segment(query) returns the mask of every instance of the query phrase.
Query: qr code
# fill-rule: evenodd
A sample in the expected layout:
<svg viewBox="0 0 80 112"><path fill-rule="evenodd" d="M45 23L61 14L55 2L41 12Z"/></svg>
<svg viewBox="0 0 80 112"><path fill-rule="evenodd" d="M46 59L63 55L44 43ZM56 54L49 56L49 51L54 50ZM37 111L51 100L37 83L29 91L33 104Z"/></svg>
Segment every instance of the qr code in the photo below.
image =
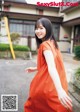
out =
<svg viewBox="0 0 80 112"><path fill-rule="evenodd" d="M18 111L18 95L12 94L2 94L1 97L1 111Z"/></svg>

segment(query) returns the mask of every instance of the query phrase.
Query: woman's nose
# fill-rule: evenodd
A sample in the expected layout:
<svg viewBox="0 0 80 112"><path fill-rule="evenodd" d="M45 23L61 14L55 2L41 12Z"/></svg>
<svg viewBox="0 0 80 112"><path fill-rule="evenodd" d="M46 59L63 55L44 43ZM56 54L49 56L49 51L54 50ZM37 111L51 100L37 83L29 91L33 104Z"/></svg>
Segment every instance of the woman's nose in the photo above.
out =
<svg viewBox="0 0 80 112"><path fill-rule="evenodd" d="M41 31L38 29L34 32L37 33Z"/></svg>

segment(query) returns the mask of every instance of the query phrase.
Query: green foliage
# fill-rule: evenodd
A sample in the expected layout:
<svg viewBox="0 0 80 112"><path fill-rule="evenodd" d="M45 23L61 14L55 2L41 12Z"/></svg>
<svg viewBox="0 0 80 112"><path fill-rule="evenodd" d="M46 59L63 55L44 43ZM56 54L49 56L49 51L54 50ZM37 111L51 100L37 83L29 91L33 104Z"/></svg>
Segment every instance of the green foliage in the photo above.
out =
<svg viewBox="0 0 80 112"><path fill-rule="evenodd" d="M15 33L11 33L10 35L11 39L12 42L16 41L20 39L20 34L13 32Z"/></svg>
<svg viewBox="0 0 80 112"><path fill-rule="evenodd" d="M2 36L0 32L0 38Z"/></svg>
<svg viewBox="0 0 80 112"><path fill-rule="evenodd" d="M16 51L30 51L30 48L27 46L15 45L13 45L13 49ZM0 51L10 51L10 47L9 44L0 44Z"/></svg>
<svg viewBox="0 0 80 112"><path fill-rule="evenodd" d="M80 68L78 68L75 73L76 78L79 78L80 76Z"/></svg>
<svg viewBox="0 0 80 112"><path fill-rule="evenodd" d="M17 51L30 51L30 48L27 46L15 45L13 45L14 50Z"/></svg>
<svg viewBox="0 0 80 112"><path fill-rule="evenodd" d="M74 80L75 78L74 83L79 90L78 90L80 94L80 67L76 70L75 75L75 76Z"/></svg>
<svg viewBox="0 0 80 112"><path fill-rule="evenodd" d="M75 46L74 50L75 56L76 59L80 60L80 46Z"/></svg>
<svg viewBox="0 0 80 112"><path fill-rule="evenodd" d="M9 44L0 44L0 51L6 51L10 50Z"/></svg>

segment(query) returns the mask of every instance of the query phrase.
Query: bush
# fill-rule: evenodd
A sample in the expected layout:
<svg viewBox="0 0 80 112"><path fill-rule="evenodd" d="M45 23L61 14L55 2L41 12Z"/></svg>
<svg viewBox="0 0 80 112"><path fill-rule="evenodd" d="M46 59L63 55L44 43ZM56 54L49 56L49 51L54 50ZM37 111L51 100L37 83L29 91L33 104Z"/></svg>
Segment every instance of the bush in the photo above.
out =
<svg viewBox="0 0 80 112"><path fill-rule="evenodd" d="M11 33L10 35L11 39L12 42L17 40L20 39L20 34L13 32L15 33Z"/></svg>
<svg viewBox="0 0 80 112"><path fill-rule="evenodd" d="M7 50L11 51L10 50L9 44L0 44L0 51L9 51Z"/></svg>
<svg viewBox="0 0 80 112"><path fill-rule="evenodd" d="M15 45L13 45L13 49L16 51L30 51L30 48L27 46Z"/></svg>
<svg viewBox="0 0 80 112"><path fill-rule="evenodd" d="M80 92L80 68L78 68L75 73L75 79L74 83L79 90L79 94Z"/></svg>
<svg viewBox="0 0 80 112"><path fill-rule="evenodd" d="M80 46L76 46L74 49L75 57L76 59L80 60Z"/></svg>
<svg viewBox="0 0 80 112"><path fill-rule="evenodd" d="M78 68L75 73L76 78L79 79L80 77L80 68Z"/></svg>
<svg viewBox="0 0 80 112"><path fill-rule="evenodd" d="M15 32L11 33L10 35L12 43L17 45L19 42L20 38L20 34Z"/></svg>
<svg viewBox="0 0 80 112"><path fill-rule="evenodd" d="M1 32L0 34L0 38L2 36Z"/></svg>
<svg viewBox="0 0 80 112"><path fill-rule="evenodd" d="M30 51L30 48L27 46L15 45L13 45L14 52L15 51ZM9 44L0 44L0 51L10 51L10 48Z"/></svg>

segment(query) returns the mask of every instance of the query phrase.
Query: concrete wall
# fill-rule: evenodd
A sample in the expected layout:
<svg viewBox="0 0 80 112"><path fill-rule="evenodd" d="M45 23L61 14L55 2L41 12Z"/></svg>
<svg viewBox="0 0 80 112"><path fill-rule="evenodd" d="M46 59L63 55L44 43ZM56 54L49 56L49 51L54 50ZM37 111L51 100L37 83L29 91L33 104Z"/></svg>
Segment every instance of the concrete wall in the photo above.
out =
<svg viewBox="0 0 80 112"><path fill-rule="evenodd" d="M12 12L23 13L32 14L36 14L36 10L32 8L28 9L30 8L21 8L15 7L11 7L10 10Z"/></svg>
<svg viewBox="0 0 80 112"><path fill-rule="evenodd" d="M68 12L64 14L64 20L62 21L66 21L71 20L71 19L80 17L80 6L79 8L75 8L75 9Z"/></svg>
<svg viewBox="0 0 80 112"><path fill-rule="evenodd" d="M65 40L64 36L67 35L69 37L65 39L69 40L71 37L71 33L72 27L60 26L60 40Z"/></svg>
<svg viewBox="0 0 80 112"><path fill-rule="evenodd" d="M56 16L57 17L58 16L58 12L51 10L44 10L44 15L52 16Z"/></svg>
<svg viewBox="0 0 80 112"><path fill-rule="evenodd" d="M37 9L33 8L23 8L15 7L11 7L10 10L12 12L24 13L31 14L39 14L39 11ZM53 16L58 16L59 15L57 11L56 11L45 9L43 12L44 15Z"/></svg>
<svg viewBox="0 0 80 112"><path fill-rule="evenodd" d="M20 38L19 43L17 44L21 45L25 45L24 46L28 45L28 41L27 38Z"/></svg>
<svg viewBox="0 0 80 112"><path fill-rule="evenodd" d="M4 43L7 44L9 43L8 38L9 37L3 36L5 37L0 37L0 43Z"/></svg>
<svg viewBox="0 0 80 112"><path fill-rule="evenodd" d="M60 34L59 38L60 42L58 42L59 47L61 51L66 52L67 52L70 47L71 43L66 41L69 41L71 38L72 27L66 27L60 26ZM64 38L64 37L66 34L68 38Z"/></svg>
<svg viewBox="0 0 80 112"><path fill-rule="evenodd" d="M5 26L5 22L3 18L1 18L1 30L0 31L1 35L0 39L0 43L7 43L5 44L9 43L7 35L7 32Z"/></svg>
<svg viewBox="0 0 80 112"><path fill-rule="evenodd" d="M1 18L1 33L3 36L7 35L6 29L5 26L5 22L3 18Z"/></svg>
<svg viewBox="0 0 80 112"><path fill-rule="evenodd" d="M69 42L58 42L58 45L61 52L69 52L69 50L71 46Z"/></svg>
<svg viewBox="0 0 80 112"><path fill-rule="evenodd" d="M36 41L35 38L32 38L31 43L32 47L31 45L31 50L33 50L33 51L37 49Z"/></svg>

